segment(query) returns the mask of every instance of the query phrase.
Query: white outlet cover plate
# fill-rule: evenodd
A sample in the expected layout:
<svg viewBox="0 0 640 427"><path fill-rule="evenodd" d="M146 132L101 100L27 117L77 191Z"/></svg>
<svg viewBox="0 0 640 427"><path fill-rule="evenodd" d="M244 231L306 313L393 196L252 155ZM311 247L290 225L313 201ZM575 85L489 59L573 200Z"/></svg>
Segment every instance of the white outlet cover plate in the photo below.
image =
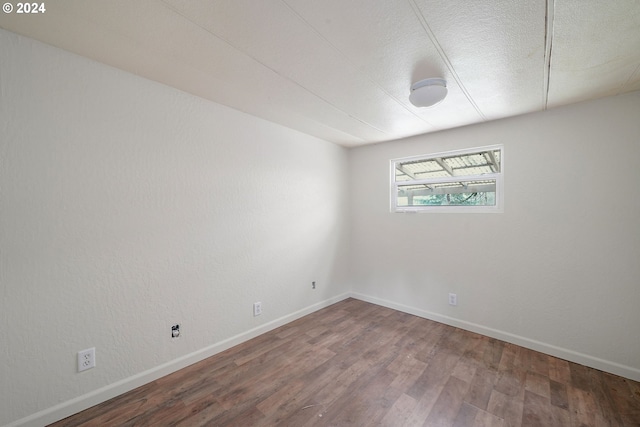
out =
<svg viewBox="0 0 640 427"><path fill-rule="evenodd" d="M261 302L257 302L253 304L253 312L254 316L258 316L262 314Z"/></svg>
<svg viewBox="0 0 640 427"><path fill-rule="evenodd" d="M457 304L457 294L453 293L449 293L449 304L453 306L456 306Z"/></svg>
<svg viewBox="0 0 640 427"><path fill-rule="evenodd" d="M78 352L78 373L95 367L95 347Z"/></svg>

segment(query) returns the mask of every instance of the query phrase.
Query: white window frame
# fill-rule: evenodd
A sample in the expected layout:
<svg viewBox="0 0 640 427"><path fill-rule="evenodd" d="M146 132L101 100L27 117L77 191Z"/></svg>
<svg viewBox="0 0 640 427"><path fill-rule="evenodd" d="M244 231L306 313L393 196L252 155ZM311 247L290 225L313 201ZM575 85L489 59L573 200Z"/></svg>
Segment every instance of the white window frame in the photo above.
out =
<svg viewBox="0 0 640 427"><path fill-rule="evenodd" d="M488 146L442 152L394 159L390 160L390 209L392 213L504 213L504 146L500 144ZM431 205L409 206L397 206L398 187L409 184L422 184L437 183L458 182L462 180L495 180L496 181L495 200L495 205L491 206L465 206L445 205L437 206ZM500 149L500 172L477 175L470 175L450 177L444 177L416 180L396 181L396 164L413 161L424 160L468 154L486 151L494 151Z"/></svg>

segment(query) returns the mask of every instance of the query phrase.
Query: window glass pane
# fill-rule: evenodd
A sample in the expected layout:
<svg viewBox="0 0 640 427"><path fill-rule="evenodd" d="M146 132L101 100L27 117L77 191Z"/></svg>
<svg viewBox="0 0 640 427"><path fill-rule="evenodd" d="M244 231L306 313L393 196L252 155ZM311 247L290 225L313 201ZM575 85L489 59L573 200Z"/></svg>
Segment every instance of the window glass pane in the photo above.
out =
<svg viewBox="0 0 640 427"><path fill-rule="evenodd" d="M391 212L456 212L499 213L503 212L503 185L502 144L472 149L452 151L429 155L408 157L391 161Z"/></svg>
<svg viewBox="0 0 640 427"><path fill-rule="evenodd" d="M496 179L491 180L480 180L456 182L436 183L432 183L419 185L415 184L401 184L397 186L397 207L424 206L495 206L496 202Z"/></svg>
<svg viewBox="0 0 640 427"><path fill-rule="evenodd" d="M499 173L501 168L501 153L499 149L495 149L470 153L457 155L405 161L396 163L395 176L395 182L445 177L488 174L493 173Z"/></svg>

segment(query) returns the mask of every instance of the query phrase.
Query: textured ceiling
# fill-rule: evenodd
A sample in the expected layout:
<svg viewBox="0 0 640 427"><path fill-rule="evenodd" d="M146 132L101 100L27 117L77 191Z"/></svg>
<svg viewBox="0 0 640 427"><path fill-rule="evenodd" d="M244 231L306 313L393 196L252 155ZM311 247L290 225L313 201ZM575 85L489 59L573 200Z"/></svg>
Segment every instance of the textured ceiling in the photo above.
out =
<svg viewBox="0 0 640 427"><path fill-rule="evenodd" d="M251 114L345 146L357 146L526 113L590 99L640 90L640 0L495 0L491 1L437 0L58 0L46 2L45 14L0 14L0 27L79 54ZM429 77L445 77L450 92L444 102L430 108L416 108L408 102L410 83Z"/></svg>

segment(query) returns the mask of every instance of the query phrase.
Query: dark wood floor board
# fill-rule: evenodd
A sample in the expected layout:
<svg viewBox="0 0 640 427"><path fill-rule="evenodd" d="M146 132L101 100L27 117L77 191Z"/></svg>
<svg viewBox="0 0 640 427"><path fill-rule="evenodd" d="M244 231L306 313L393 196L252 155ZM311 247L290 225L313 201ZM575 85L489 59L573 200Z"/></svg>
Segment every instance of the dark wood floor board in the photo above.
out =
<svg viewBox="0 0 640 427"><path fill-rule="evenodd" d="M378 307L383 310L378 310L377 306L373 304L365 307L357 303L359 302L354 300L352 304L346 306L344 309L350 313L351 317L358 319L366 318L369 319L369 322L376 320L375 319L380 317L378 313L382 312L387 313L389 309L385 307Z"/></svg>
<svg viewBox="0 0 640 427"><path fill-rule="evenodd" d="M208 420L204 425L221 426L246 426L265 425L265 416L256 408L256 404L260 401L260 397L253 397L249 400L240 402L239 404L220 413ZM189 420L183 420L184 423Z"/></svg>
<svg viewBox="0 0 640 427"><path fill-rule="evenodd" d="M505 343L502 352L500 361L498 365L498 370L501 371L513 370L515 366L515 362L518 352L519 347L513 344L509 343Z"/></svg>
<svg viewBox="0 0 640 427"><path fill-rule="evenodd" d="M313 326L320 326L325 329L337 331L351 330L353 325L360 325L363 323L357 319L352 313L346 310L340 310L340 315L338 316L330 317L326 320L321 317L313 321ZM314 336L314 334L306 333L310 336ZM301 320L306 318L302 318Z"/></svg>
<svg viewBox="0 0 640 427"><path fill-rule="evenodd" d="M525 385L525 390L535 393L549 400L551 396L550 391L550 381L548 377L534 372L529 371L526 376Z"/></svg>
<svg viewBox="0 0 640 427"><path fill-rule="evenodd" d="M298 359L287 359L283 358L276 362L261 366L257 369L251 371L252 373L225 384L227 391L219 392L218 399L225 408L230 408L253 396L257 396L264 400L281 388L300 376L313 370L333 358L335 354L327 349L314 350L310 348L300 354ZM291 369L291 366L296 366L296 369ZM268 369L263 368L268 365Z"/></svg>
<svg viewBox="0 0 640 427"><path fill-rule="evenodd" d="M569 364L566 360L559 359L548 355L549 363L549 378L552 380L565 385L569 385L571 381L571 374Z"/></svg>
<svg viewBox="0 0 640 427"><path fill-rule="evenodd" d="M72 427L86 425L119 425L124 423L128 420L142 414L157 410L158 406L171 405L171 397L165 392L167 390L152 383L145 386L135 389L124 395L109 400L103 403L93 407L91 411L87 411L81 412L75 416L62 420L57 424L61 427ZM113 405L117 403L118 411L113 410Z"/></svg>
<svg viewBox="0 0 640 427"><path fill-rule="evenodd" d="M215 395L211 394L200 399L188 405L189 413L179 420L175 422L174 426L177 427L203 426L207 424L210 420L214 418L224 411L224 409L220 403L215 399Z"/></svg>
<svg viewBox="0 0 640 427"><path fill-rule="evenodd" d="M478 408L466 402L463 402L459 411L452 423L452 427L466 427L473 426L475 422L476 417L480 411Z"/></svg>
<svg viewBox="0 0 640 427"><path fill-rule="evenodd" d="M161 378L157 380L153 383L162 391L166 392L170 391L172 399L179 399L189 403L195 400L199 400L203 395L214 393L221 389L243 370L247 370L248 366L239 369L235 363L233 357L221 357L215 356L204 361L199 362L172 374Z"/></svg>
<svg viewBox="0 0 640 427"><path fill-rule="evenodd" d="M474 379L478 370L483 368L477 366L476 364L463 357L459 359L451 373L451 375L469 383L471 383Z"/></svg>
<svg viewBox="0 0 640 427"><path fill-rule="evenodd" d="M413 398L403 393L398 398L387 412L380 422L380 426L412 426L409 419L415 408L418 402ZM422 425L422 421L421 423L418 425Z"/></svg>
<svg viewBox="0 0 640 427"><path fill-rule="evenodd" d="M476 370L475 374L470 383L470 386L468 391L464 398L464 401L482 410L486 410L492 392L497 381L498 373L483 367Z"/></svg>
<svg viewBox="0 0 640 427"><path fill-rule="evenodd" d="M545 354L533 351L531 357L531 366L530 370L547 378L549 377L549 369L550 371L549 362L549 356Z"/></svg>
<svg viewBox="0 0 640 427"><path fill-rule="evenodd" d="M549 399L533 392L526 390L523 410L522 427L564 426L570 426L569 412L558 408L551 405Z"/></svg>
<svg viewBox="0 0 640 427"><path fill-rule="evenodd" d="M513 399L516 399L522 401L524 398L524 394L527 375L527 372L520 369L516 369L508 370L507 369L499 371L494 389L507 396Z"/></svg>
<svg viewBox="0 0 640 427"><path fill-rule="evenodd" d="M631 413L620 414L623 422L623 426L626 427L636 427L640 426L640 411L635 411Z"/></svg>
<svg viewBox="0 0 640 427"><path fill-rule="evenodd" d="M370 378L369 374L360 376L357 381L353 383L347 393L350 399L335 399L325 410L322 417L316 417L306 426L327 425L339 425L370 426L377 425L384 416L390 409L402 393L398 390L389 386L395 375L385 369L381 369Z"/></svg>
<svg viewBox="0 0 640 427"><path fill-rule="evenodd" d="M416 377L411 386L407 391L408 394L418 400L430 389L438 389L445 384L458 363L465 353L470 345L476 341L464 340L466 332L456 328L447 328L439 337L438 341L432 349L427 359L427 366L420 376Z"/></svg>
<svg viewBox="0 0 640 427"><path fill-rule="evenodd" d="M360 359L344 370L338 370L333 372L336 376L332 375L324 379L313 379L307 384L308 390L313 390L313 393L303 393L305 399L297 399L300 403L296 406L309 409L302 411L296 411L296 407L286 408L289 413L286 417L288 423L299 426L308 425L314 425L317 416L323 422L329 419L335 419L335 414L340 413L345 403L354 401L343 397L360 393L368 383L373 380L375 374L380 373L381 367L376 368L371 359L367 360ZM372 368L375 372L371 372Z"/></svg>
<svg viewBox="0 0 640 427"><path fill-rule="evenodd" d="M607 397L612 407L622 414L631 413L640 410L640 383L628 380L621 377L606 373L602 373L601 377L602 385L602 391Z"/></svg>
<svg viewBox="0 0 640 427"><path fill-rule="evenodd" d="M424 426L448 426L452 425L458 414L463 403L463 399L469 389L470 384L450 375L450 377L439 395L428 416Z"/></svg>
<svg viewBox="0 0 640 427"><path fill-rule="evenodd" d="M372 325L366 325L355 319L350 319L343 322L345 326L328 329L326 333L319 337L310 340L309 343L320 347L326 347L337 353L339 353L348 348L356 347L360 343L369 340L376 335L376 331Z"/></svg>
<svg viewBox="0 0 640 427"><path fill-rule="evenodd" d="M316 382L298 382L296 381L291 388L291 393L279 393L278 399L273 401L268 402L266 399L257 406L265 416L266 421L265 426L294 425L303 425L309 420L318 415L322 415L325 410L325 406L318 399L314 399Z"/></svg>
<svg viewBox="0 0 640 427"><path fill-rule="evenodd" d="M568 389L569 410L571 417L571 425L577 427L593 425L604 426L603 422L598 422L598 405L591 390L585 390L571 385ZM606 425L610 425L608 422Z"/></svg>
<svg viewBox="0 0 640 427"><path fill-rule="evenodd" d="M414 379L409 379L412 383L406 393L418 400L428 391L443 386L451 375L461 356L443 352L436 355L431 360L421 375Z"/></svg>
<svg viewBox="0 0 640 427"><path fill-rule="evenodd" d="M427 324L417 324L413 327L402 337L396 343L397 346L411 351L414 358L423 362L428 363L436 347L446 329L444 325L431 322Z"/></svg>
<svg viewBox="0 0 640 427"><path fill-rule="evenodd" d="M640 427L640 383L542 354L525 348L355 299L347 299L288 324L54 424L55 427L104 426L256 426L438 426L475 427L584 426Z"/></svg>
<svg viewBox="0 0 640 427"><path fill-rule="evenodd" d="M492 370L498 370L499 365L502 358L502 354L504 350L505 344L504 342L499 340L493 339L488 339L483 356L483 360L486 368Z"/></svg>
<svg viewBox="0 0 640 427"><path fill-rule="evenodd" d="M551 424L548 426L556 426L560 427L565 426L570 426L570 415L569 411L553 406L550 407L551 420ZM598 426L598 424L595 425Z"/></svg>
<svg viewBox="0 0 640 427"><path fill-rule="evenodd" d="M327 406L331 405L335 400L339 400L341 396L350 396L359 393L361 389L371 383L376 377L381 375L393 379L395 375L390 376L386 373L392 374L386 368L397 356L398 349L393 347L386 348L374 346L361 353L361 357L356 360L347 368L343 370L333 382L329 383L319 391L314 397Z"/></svg>
<svg viewBox="0 0 640 427"><path fill-rule="evenodd" d="M271 395L260 402L256 407L267 417L272 417L276 412L287 404L304 398L303 389L307 388L308 383L298 378L296 378L288 383L286 387L282 387L272 393Z"/></svg>
<svg viewBox="0 0 640 427"><path fill-rule="evenodd" d="M190 409L185 406L182 402L175 402L175 401L170 404L161 405L154 410L151 410L136 416L126 421L114 423L110 422L100 425L115 425L123 427L136 427L143 426L166 425L171 425L176 423L181 419L185 418L190 413Z"/></svg>
<svg viewBox="0 0 640 427"><path fill-rule="evenodd" d="M288 328L284 325L272 331L276 338L281 339L289 339L297 335L300 335L307 332L310 327L303 330L303 328L299 326L292 325Z"/></svg>
<svg viewBox="0 0 640 427"><path fill-rule="evenodd" d="M334 345L340 345L344 344L345 340L358 336L361 332L360 328L354 327L346 333L351 335L349 336L344 336L338 332L342 329L336 328L332 329L324 325L320 325L313 331L309 335L307 340L308 344L312 345L319 348L329 348Z"/></svg>
<svg viewBox="0 0 640 427"><path fill-rule="evenodd" d="M522 397L514 398L514 396L508 396L496 390L493 390L488 403L487 411L492 414L504 420L507 425L511 427L519 427L522 425L524 402L524 390L523 388Z"/></svg>
<svg viewBox="0 0 640 427"><path fill-rule="evenodd" d="M446 385L446 381L442 380L438 383L430 384L424 391L421 398L418 399L413 411L407 418L408 419L407 426L423 426L430 414L438 398Z"/></svg>
<svg viewBox="0 0 640 427"><path fill-rule="evenodd" d="M330 388L333 383L338 387L342 386L344 378L353 375L353 371L360 368L354 366L360 359L346 352L337 355L325 363L320 365L308 372L300 373L296 378L301 382L303 386L296 394L294 400L288 402L280 403L279 410L287 412L291 411L290 405L316 404L321 403L317 401L308 403L308 400L318 399L319 392L326 388ZM279 389L275 394L282 393ZM365 366L366 362L360 361Z"/></svg>
<svg viewBox="0 0 640 427"><path fill-rule="evenodd" d="M213 355L214 361L218 362L222 361L222 363L228 361L228 356L232 354L236 358L241 358L248 353L254 353L264 345L270 345L274 340L274 334L262 334L252 339L244 342L243 342L214 356Z"/></svg>
<svg viewBox="0 0 640 427"><path fill-rule="evenodd" d="M565 410L569 410L569 404L566 385L553 380L549 380L550 390L550 401L552 405Z"/></svg>
<svg viewBox="0 0 640 427"><path fill-rule="evenodd" d="M400 390L406 391L407 384L411 384L412 380L420 376L427 366L427 364L415 358L410 354L401 351L395 359L387 366L387 370L393 373L395 377L390 386Z"/></svg>
<svg viewBox="0 0 640 427"><path fill-rule="evenodd" d="M625 380L631 393L630 394L636 404L640 403L640 384L639 382L631 381L627 381ZM611 379L609 378L615 377L621 379L620 377L617 377L611 374L609 374L605 373L604 376L606 380Z"/></svg>
<svg viewBox="0 0 640 427"><path fill-rule="evenodd" d="M516 356L514 360L514 368L517 369L523 370L526 372L531 370L532 363L532 359L534 352L533 350L522 347L517 347Z"/></svg>
<svg viewBox="0 0 640 427"><path fill-rule="evenodd" d="M295 320L301 325L308 325L312 327L317 324L321 324L332 327L346 319L352 319L353 315L352 314L353 310L349 310L347 306L343 308L329 313L323 314L316 312L310 314L311 317L305 317ZM289 324L281 326L283 329L287 329L291 325Z"/></svg>
<svg viewBox="0 0 640 427"><path fill-rule="evenodd" d="M305 390L301 390L297 399L303 407L321 407L325 409L331 406L337 398L344 394L349 394L349 387L360 378L371 376L372 368L377 366L381 368L388 364L395 357L395 353L381 350L389 347L379 345L377 340L359 340L350 341L350 345L343 348L341 352L325 364L305 376L307 389L313 392L305 393ZM272 418L282 418L284 413L292 413L294 409L285 403L277 408L274 413L270 414ZM296 414L289 421L303 424L309 413L314 411L301 411ZM382 361L381 357L387 358Z"/></svg>
<svg viewBox="0 0 640 427"><path fill-rule="evenodd" d="M607 377L615 377L613 376L602 372L597 375L592 375L591 388L593 392L595 400L598 406L598 412L602 414L606 420L610 420L612 425L623 425L623 420L621 415L625 410L624 405L620 405L616 404L615 391L608 386ZM627 407L634 408L633 404Z"/></svg>
<svg viewBox="0 0 640 427"><path fill-rule="evenodd" d="M489 338L476 334L470 333L465 331L466 341L466 349L462 356L462 358L478 367L486 367L489 365L485 359L485 354L489 344Z"/></svg>
<svg viewBox="0 0 640 427"><path fill-rule="evenodd" d="M570 374L571 378L571 385L576 388L583 390L589 390L591 386L591 370L585 366L570 362L569 361Z"/></svg>
<svg viewBox="0 0 640 427"><path fill-rule="evenodd" d="M484 338L476 334L457 328L445 328L446 333L442 334L434 349L438 353L449 353L462 357L475 342L485 341Z"/></svg>
<svg viewBox="0 0 640 427"><path fill-rule="evenodd" d="M247 363L256 359L262 359L262 363L267 359L276 360L284 354L288 354L295 345L293 340L289 339L273 339L269 342L265 342L252 348L252 351L248 351L243 352L243 355L234 355L234 363L238 366L246 365Z"/></svg>
<svg viewBox="0 0 640 427"><path fill-rule="evenodd" d="M303 351L299 351L295 357L281 357L278 363L270 363L261 367L252 375L228 385L229 392L218 397L224 408L234 408L253 397L257 398L255 405L264 417L278 410L271 405L279 405L279 400L268 400L273 396L287 397L281 394L283 390L288 389L291 384L298 384L302 387L308 385L299 379L321 367L326 365L328 361L335 357L335 353L325 348L317 348L310 346ZM217 417L216 422L224 421Z"/></svg>
<svg viewBox="0 0 640 427"><path fill-rule="evenodd" d="M234 402L243 398L246 394L261 391L265 384L257 381L264 380L268 375L271 378L277 378L279 382L286 380L286 376L282 375L287 365L287 360L269 358L265 357L263 360L259 359L255 359L242 365L238 366L233 370L228 370L216 376L214 381L210 381L212 386L208 389L200 387L192 389L181 390L179 397L188 403L198 400L207 392L214 393L218 396L218 400L225 406L233 405ZM308 354L314 354L310 347L300 347L305 349ZM265 370L263 366L270 366L270 370ZM275 386L278 384L273 384L270 386Z"/></svg>
<svg viewBox="0 0 640 427"><path fill-rule="evenodd" d="M490 413L485 411L479 410L474 419L472 424L468 424L469 426L474 427L507 427L508 425L505 420Z"/></svg>

